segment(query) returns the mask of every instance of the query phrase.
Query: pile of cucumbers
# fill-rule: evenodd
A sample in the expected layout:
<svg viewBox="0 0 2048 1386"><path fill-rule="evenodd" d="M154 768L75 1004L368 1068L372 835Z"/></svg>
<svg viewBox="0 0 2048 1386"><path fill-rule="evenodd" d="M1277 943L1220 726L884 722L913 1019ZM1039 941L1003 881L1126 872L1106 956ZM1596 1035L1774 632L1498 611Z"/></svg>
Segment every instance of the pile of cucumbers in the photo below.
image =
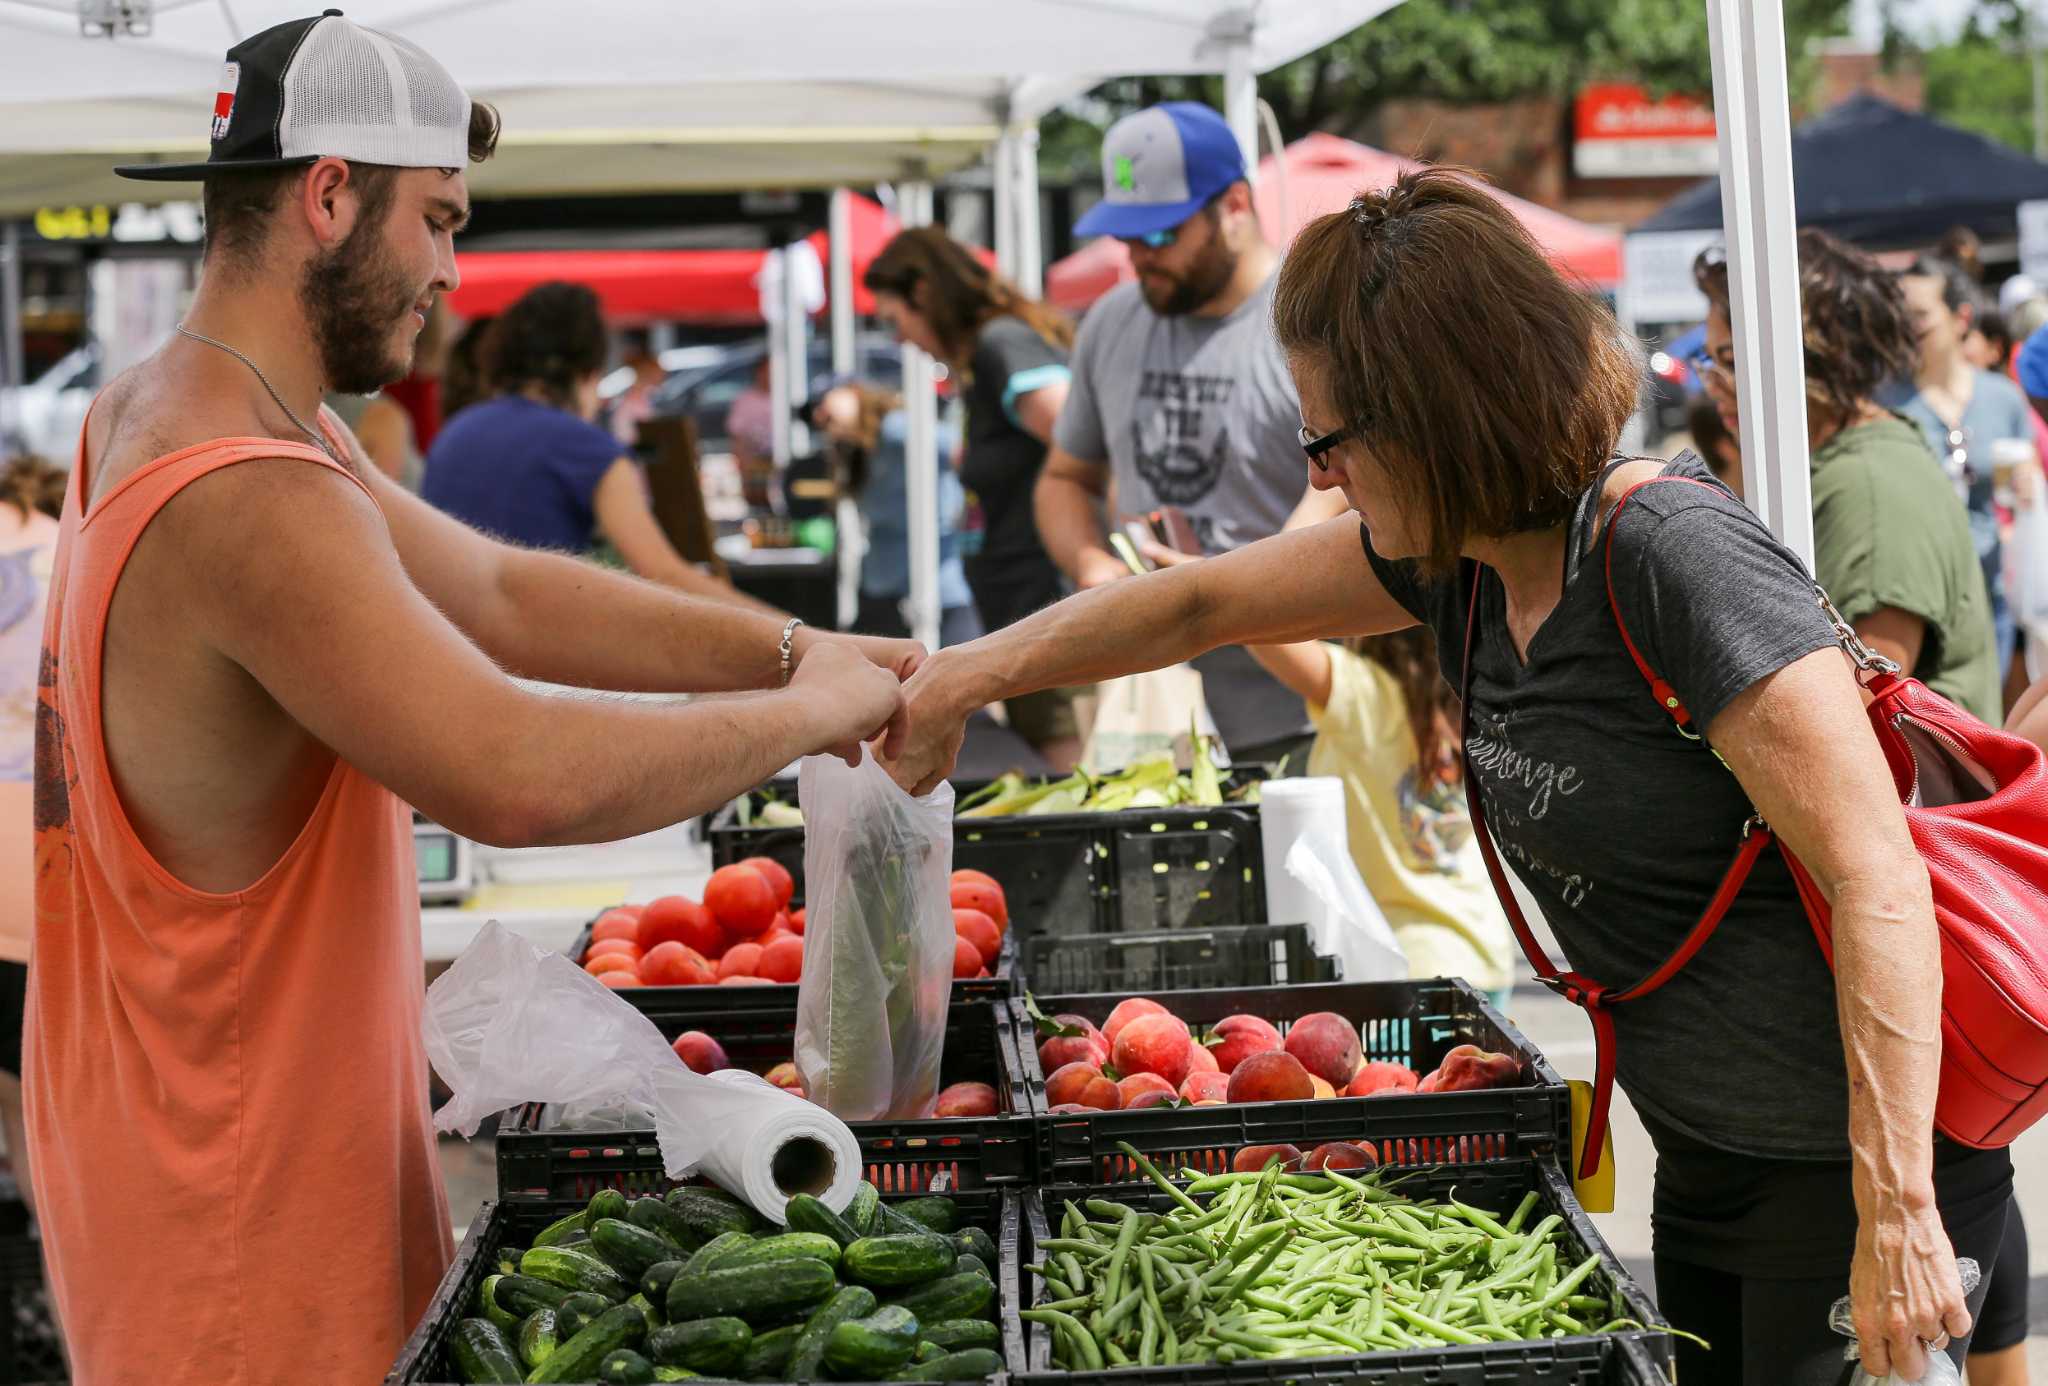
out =
<svg viewBox="0 0 2048 1386"><path fill-rule="evenodd" d="M751 1207L720 1189L699 1185L632 1200L612 1189L538 1233L529 1249L502 1249L476 1297L475 1315L455 1324L449 1352L460 1379L473 1383L646 1383L701 1380L978 1382L1001 1369L993 1240L980 1228L960 1227L952 1200L929 1196L888 1205L865 1181L843 1214L807 1194L789 1200L786 1229L767 1226Z"/></svg>

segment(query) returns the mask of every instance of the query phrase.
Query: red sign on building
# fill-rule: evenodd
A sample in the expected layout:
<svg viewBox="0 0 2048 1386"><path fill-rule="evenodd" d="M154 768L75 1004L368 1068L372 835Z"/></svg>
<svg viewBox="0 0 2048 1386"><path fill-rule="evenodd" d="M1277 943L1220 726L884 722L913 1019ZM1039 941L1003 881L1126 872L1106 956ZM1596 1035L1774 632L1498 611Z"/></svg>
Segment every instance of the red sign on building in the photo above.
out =
<svg viewBox="0 0 2048 1386"><path fill-rule="evenodd" d="M1717 167L1718 149L1714 112L1706 99L1675 94L1654 100L1639 85L1612 83L1586 86L1579 91L1574 104L1573 170L1579 177L1696 177L1713 173Z"/></svg>

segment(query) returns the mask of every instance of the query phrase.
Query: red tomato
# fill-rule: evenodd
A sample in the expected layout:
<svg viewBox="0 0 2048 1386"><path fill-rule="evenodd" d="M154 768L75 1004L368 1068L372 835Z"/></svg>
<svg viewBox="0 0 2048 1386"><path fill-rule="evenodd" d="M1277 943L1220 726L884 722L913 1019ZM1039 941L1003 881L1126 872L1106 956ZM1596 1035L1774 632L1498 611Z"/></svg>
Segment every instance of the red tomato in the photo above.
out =
<svg viewBox="0 0 2048 1386"><path fill-rule="evenodd" d="M668 941L656 945L640 963L639 975L644 984L658 986L682 986L708 984L715 978L711 968L701 954L678 942Z"/></svg>
<svg viewBox="0 0 2048 1386"><path fill-rule="evenodd" d="M956 936L956 943L952 974L955 979L971 979L984 970L979 948L968 938Z"/></svg>
<svg viewBox="0 0 2048 1386"><path fill-rule="evenodd" d="M720 960L716 969L716 976L721 981L728 977L738 975L760 975L758 966L763 950L760 944L752 942L734 944Z"/></svg>
<svg viewBox="0 0 2048 1386"><path fill-rule="evenodd" d="M767 979L756 976L744 975L733 975L719 980L718 985L725 986L749 986L770 985L774 984Z"/></svg>
<svg viewBox="0 0 2048 1386"><path fill-rule="evenodd" d="M770 927L778 911L773 888L764 876L751 866L735 864L715 870L706 886L705 903L722 929L732 938L756 938Z"/></svg>
<svg viewBox="0 0 2048 1386"><path fill-rule="evenodd" d="M620 938L631 940L636 939L640 915L639 907L622 907L606 910L595 920L592 927L592 941Z"/></svg>
<svg viewBox="0 0 2048 1386"><path fill-rule="evenodd" d="M642 955L642 951L637 943L629 939L621 938L607 938L594 941L586 950L585 960L612 953L621 953L629 957L637 964Z"/></svg>
<svg viewBox="0 0 2048 1386"><path fill-rule="evenodd" d="M643 984L632 971L609 970L598 975L598 980L604 985L613 989L640 988Z"/></svg>
<svg viewBox="0 0 2048 1386"><path fill-rule="evenodd" d="M975 944L984 963L993 963L1000 951L1002 936L994 921L981 910L956 908L952 913L956 935Z"/></svg>
<svg viewBox="0 0 2048 1386"><path fill-rule="evenodd" d="M776 982L795 982L799 980L804 956L803 939L790 935L762 949L757 974Z"/></svg>
<svg viewBox="0 0 2048 1386"><path fill-rule="evenodd" d="M1005 896L1000 888L976 882L961 882L951 886L951 903L956 910L979 910L990 918L1000 931L1007 931L1009 920Z"/></svg>
<svg viewBox="0 0 2048 1386"><path fill-rule="evenodd" d="M777 909L786 909L793 897L794 883L791 873L777 861L766 857L750 857L736 864L752 867L767 880L773 890Z"/></svg>
<svg viewBox="0 0 2048 1386"><path fill-rule="evenodd" d="M608 953L586 960L583 969L595 976L612 971L623 971L629 973L637 973L637 962L634 958L618 953Z"/></svg>
<svg viewBox="0 0 2048 1386"><path fill-rule="evenodd" d="M979 883L1001 891L1000 883L986 873L974 869L962 868L952 872L950 880L952 885L967 882Z"/></svg>
<svg viewBox="0 0 2048 1386"><path fill-rule="evenodd" d="M683 896L666 896L649 903L642 912L637 940L644 953L651 953L658 944L672 941L683 945L706 957L715 957L723 951L727 939L710 912L702 905Z"/></svg>
<svg viewBox="0 0 2048 1386"><path fill-rule="evenodd" d="M792 911L788 911L786 915L788 926L792 932L801 935L805 932L805 910L801 908Z"/></svg>

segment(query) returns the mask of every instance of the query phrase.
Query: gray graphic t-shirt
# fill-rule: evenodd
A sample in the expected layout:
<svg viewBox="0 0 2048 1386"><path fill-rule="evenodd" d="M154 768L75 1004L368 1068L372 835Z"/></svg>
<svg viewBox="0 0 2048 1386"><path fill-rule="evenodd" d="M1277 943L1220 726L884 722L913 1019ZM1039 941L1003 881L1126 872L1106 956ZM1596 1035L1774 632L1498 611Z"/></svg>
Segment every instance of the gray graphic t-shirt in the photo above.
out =
<svg viewBox="0 0 2048 1386"><path fill-rule="evenodd" d="M1222 553L1279 533L1307 490L1307 466L1298 442L1299 400L1270 326L1274 279L1261 288L1227 317L1161 316L1147 306L1136 283L1120 284L1093 307L1080 328L1071 362L1070 390L1055 431L1056 444L1076 457L1109 466L1123 516L1174 505L1186 513L1207 555ZM1310 731L1303 702L1259 668L1241 648L1214 651L1195 661L1217 729L1233 751Z"/></svg>

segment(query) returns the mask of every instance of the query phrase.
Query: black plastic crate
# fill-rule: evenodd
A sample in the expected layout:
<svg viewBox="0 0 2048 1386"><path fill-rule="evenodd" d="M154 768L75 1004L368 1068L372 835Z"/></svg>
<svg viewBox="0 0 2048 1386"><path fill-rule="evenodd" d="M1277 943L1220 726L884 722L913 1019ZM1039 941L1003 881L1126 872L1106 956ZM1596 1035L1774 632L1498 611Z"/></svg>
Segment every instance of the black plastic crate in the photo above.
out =
<svg viewBox="0 0 2048 1386"><path fill-rule="evenodd" d="M474 1315L475 1297L501 1246L523 1245L545 1226L584 1205L588 1200L553 1199L484 1203L428 1307L386 1379L386 1386L418 1386L425 1383L456 1383L460 1380L448 1358L448 1339L457 1321ZM1023 1364L1023 1346L1017 1307L1020 1224L1019 1200L1000 1191L955 1191L939 1188L955 1200L965 1225L980 1226L994 1238L1003 1264L997 1268L999 1319L1003 1334L1002 1354L1013 1371ZM992 1380L1004 1381L1007 1372Z"/></svg>
<svg viewBox="0 0 2048 1386"><path fill-rule="evenodd" d="M1035 1108L1028 1093L1028 1070L1018 1052L1008 1002L956 1001L950 1006L940 1085L979 1080L995 1088L1002 1111L997 1116L849 1122L861 1149L866 1177L885 1193L921 1192L943 1177L960 1190L1030 1181L1037 1171ZM630 1194L659 1192L669 1187L654 1130L545 1130L541 1125L544 1104L530 1103L505 1116L495 1142L500 1199L588 1198L602 1187L618 1187ZM669 1040L688 1030L702 1030L720 1042L734 1066L761 1073L793 1057L798 997L793 987L684 987L650 989L643 1010Z"/></svg>
<svg viewBox="0 0 2048 1386"><path fill-rule="evenodd" d="M0 1308L0 1383L63 1383L71 1380L45 1278L41 1246L25 1206L14 1195L11 1182L0 1178L0 1289L6 1300Z"/></svg>
<svg viewBox="0 0 2048 1386"><path fill-rule="evenodd" d="M1517 1056L1525 1086L1476 1091L1183 1107L1067 1114L1050 1113L1034 1030L1021 1002L1014 1002L1020 1049L1040 1112L1041 1183L1116 1183L1142 1177L1117 1147L1127 1141L1163 1167L1222 1173L1243 1146L1286 1142L1306 1151L1326 1141L1371 1139L1385 1162L1406 1164L1570 1152L1569 1101L1566 1084L1528 1040L1469 984L1456 978L1181 991L1036 995L1042 1014L1076 1013L1100 1025L1119 1002L1134 994L1155 1000L1197 1029L1240 1011L1271 1021L1284 1034L1292 1021L1316 1012L1335 1012L1361 1025L1363 1058L1404 1063L1426 1075L1458 1043Z"/></svg>
<svg viewBox="0 0 2048 1386"><path fill-rule="evenodd" d="M1253 924L1150 932L1035 936L1024 943L1023 974L1033 990L1054 993L1121 990L1155 992L1206 988L1335 982L1342 977L1339 960L1314 951L1307 924Z"/></svg>
<svg viewBox="0 0 2048 1386"><path fill-rule="evenodd" d="M1535 1189L1541 1202L1530 1223L1553 1213L1560 1216L1573 1263L1598 1254L1603 1265L1581 1287L1590 1296L1611 1296L1618 1317L1635 1319L1650 1329L1505 1343L1350 1354L1333 1344L1332 1355L1166 1367L1117 1367L1085 1375L1086 1380L1167 1386L1248 1386L1252 1383L1384 1383L1402 1386L1642 1386L1668 1381L1672 1345L1651 1300L1605 1244L1552 1161L1521 1158L1477 1164L1440 1164L1399 1171L1400 1188L1415 1197L1458 1200L1504 1217ZM1043 1283L1021 1267L1041 1260L1036 1250L1066 1202L1097 1198L1163 1212L1174 1204L1150 1181L1110 1186L1059 1185L1023 1194L1018 1287L1027 1305L1041 1301ZM1050 1331L1039 1324L1024 1325L1026 1373L1016 1378L1017 1386L1068 1386L1085 1377L1053 1366Z"/></svg>
<svg viewBox="0 0 2048 1386"><path fill-rule="evenodd" d="M1014 931L1026 938L1045 933L1086 933L1259 923L1266 915L1259 805L1229 802L1222 805L955 820L954 867L984 871L1003 885ZM715 866L757 856L773 858L792 873L802 898L804 829L740 826L749 797L720 809L706 829ZM795 801L795 785L778 781L772 791L785 801ZM986 782L960 782L954 787L963 798ZM1240 771L1225 782L1234 785L1263 775Z"/></svg>
<svg viewBox="0 0 2048 1386"><path fill-rule="evenodd" d="M1013 934L1005 930L1000 951L990 978L956 979L952 982L952 994L955 1001L976 999L1002 1002L1017 993L1017 947ZM616 993L638 1009L647 1010L647 999L682 990L707 990L712 988L636 987L621 989ZM594 917L580 932L565 956L580 966L592 941L591 936L596 921ZM797 984L771 983L764 987L724 989L758 991L794 995Z"/></svg>

